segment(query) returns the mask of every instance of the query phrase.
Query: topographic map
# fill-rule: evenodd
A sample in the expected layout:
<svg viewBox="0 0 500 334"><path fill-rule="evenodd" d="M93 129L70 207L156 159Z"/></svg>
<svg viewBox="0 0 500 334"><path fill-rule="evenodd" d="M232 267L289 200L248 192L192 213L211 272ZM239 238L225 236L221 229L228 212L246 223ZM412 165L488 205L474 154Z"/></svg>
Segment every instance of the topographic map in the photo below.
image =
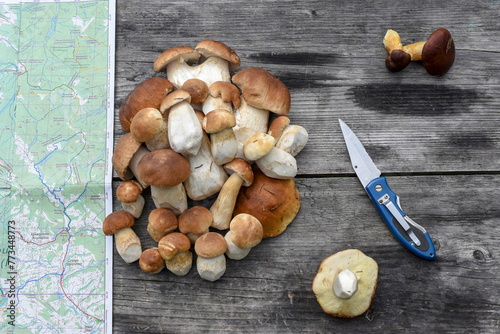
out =
<svg viewBox="0 0 500 334"><path fill-rule="evenodd" d="M108 196L111 177L109 160L110 144L113 132L114 28L114 1L4 1L0 1L0 293L0 333L104 333L110 330L110 284L109 238L102 233L102 223L110 207Z"/></svg>

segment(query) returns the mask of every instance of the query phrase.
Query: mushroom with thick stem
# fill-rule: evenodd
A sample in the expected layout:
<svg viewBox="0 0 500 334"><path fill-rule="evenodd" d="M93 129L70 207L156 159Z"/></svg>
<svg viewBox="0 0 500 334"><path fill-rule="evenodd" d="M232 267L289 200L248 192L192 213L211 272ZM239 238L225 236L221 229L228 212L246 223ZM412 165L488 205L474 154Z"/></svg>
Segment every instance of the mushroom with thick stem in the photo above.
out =
<svg viewBox="0 0 500 334"><path fill-rule="evenodd" d="M143 142L150 151L163 148L170 148L167 130L168 129L167 120L157 108L144 108L139 111L132 120L130 127L130 131L135 139L139 142Z"/></svg>
<svg viewBox="0 0 500 334"><path fill-rule="evenodd" d="M174 87L167 79L158 77L152 77L141 82L130 92L122 104L119 111L119 119L122 127L125 132L130 132L130 127L132 120L137 113L144 108L159 108L162 101L167 95L169 93L173 91Z"/></svg>
<svg viewBox="0 0 500 334"><path fill-rule="evenodd" d="M157 242L158 242L166 235L173 232L177 229L178 225L178 219L174 212L170 209L160 207L152 210L148 217L148 221L147 230L150 236Z"/></svg>
<svg viewBox="0 0 500 334"><path fill-rule="evenodd" d="M159 149L146 154L140 161L137 167L138 174L147 184L151 186L151 194L156 207L162 207L170 209L177 215L187 209L187 198L183 183L190 176L190 166L188 161L181 155L170 149Z"/></svg>
<svg viewBox="0 0 500 334"><path fill-rule="evenodd" d="M355 249L348 249L334 254L323 260L315 277L312 284L312 289L320 305L325 313L338 317L346 318L350 318L358 316L364 313L369 308L376 289L378 274L378 266L374 259L367 256L359 250Z"/></svg>
<svg viewBox="0 0 500 334"><path fill-rule="evenodd" d="M228 229L230 224L237 197L241 186L249 187L253 182L253 172L249 164L244 159L235 158L234 160L224 166L225 169L230 176L224 184L221 189L216 200L209 210L212 212L213 218L212 227L221 230Z"/></svg>
<svg viewBox="0 0 500 334"><path fill-rule="evenodd" d="M275 139L270 135L263 133L257 133L250 137L245 144L243 152L247 160L254 161L263 173L270 177L277 179L293 179L297 173L297 166L296 159L290 154L281 149L275 147Z"/></svg>
<svg viewBox="0 0 500 334"><path fill-rule="evenodd" d="M142 186L137 181L131 180L126 180L120 184L117 188L116 193L117 198L121 203L123 210L130 213L134 218L139 218L141 215L144 207L145 201L144 197L141 194L143 190Z"/></svg>
<svg viewBox="0 0 500 334"><path fill-rule="evenodd" d="M161 256L157 248L151 248L143 251L139 260L139 264L141 269L145 272L153 274L156 274L160 272L165 268L165 264L164 260Z"/></svg>
<svg viewBox="0 0 500 334"><path fill-rule="evenodd" d="M203 137L203 130L193 108L190 103L191 101L191 95L186 91L179 89L168 95L162 102L160 109L161 113L166 113L168 110L168 137L171 148L177 153L185 155L196 155L201 145Z"/></svg>
<svg viewBox="0 0 500 334"><path fill-rule="evenodd" d="M194 249L197 255L197 270L201 278L212 282L220 279L226 270L226 259L224 254L228 248L225 239L221 234L214 232L208 232L197 239Z"/></svg>
<svg viewBox="0 0 500 334"><path fill-rule="evenodd" d="M286 125L283 131L276 143L276 148L280 149L290 154L295 157L298 153L299 154L306 145L308 140L308 134L307 130L303 127L298 125Z"/></svg>
<svg viewBox="0 0 500 334"><path fill-rule="evenodd" d="M240 107L235 109L236 125L233 129L235 133L238 144L238 152L235 157L244 158L243 150L243 146L249 137L256 133L266 133L268 129L269 111L281 115L286 115L289 113L291 100L290 94L287 88L281 81L266 70L256 67L251 67L242 70L235 74L232 78L233 83L241 89L241 103Z"/></svg>
<svg viewBox="0 0 500 334"><path fill-rule="evenodd" d="M207 134L203 133L203 137L201 146L197 154L193 156L185 156L190 164L190 175L184 184L188 197L196 201L204 199L219 192L224 183L227 179L227 175L222 166L217 165L214 160L210 147L210 140ZM196 110L195 113L200 123L202 123L204 118L203 113L200 111Z"/></svg>
<svg viewBox="0 0 500 334"><path fill-rule="evenodd" d="M131 263L139 260L142 252L142 248L140 240L136 234L131 228L134 224L134 217L129 213L125 211L115 211L106 217L103 223L103 233L108 236L114 235L116 249L118 253L126 263Z"/></svg>
<svg viewBox="0 0 500 334"><path fill-rule="evenodd" d="M263 237L263 229L261 223L254 216L247 214L237 214L231 221L229 230L225 236L227 247L226 253L227 257L233 260L240 260L244 258L249 254L250 250L261 242Z"/></svg>
<svg viewBox="0 0 500 334"><path fill-rule="evenodd" d="M150 152L147 148L135 139L131 133L127 133L120 137L114 149L112 160L113 167L122 181L129 180L135 177L142 187L146 189L147 185L140 177L137 172L137 167L138 163L142 158L145 155Z"/></svg>
<svg viewBox="0 0 500 334"><path fill-rule="evenodd" d="M168 270L178 276L183 276L187 274L192 267L192 253L190 252L191 242L187 236L178 232L174 232L164 236L158 243L158 249L162 257L165 261L165 264Z"/></svg>
<svg viewBox="0 0 500 334"><path fill-rule="evenodd" d="M179 226L179 231L187 236L190 240L193 245L199 237L204 234L209 232L209 228L213 221L213 216L210 210L202 206L194 206L184 211L178 218Z"/></svg>
<svg viewBox="0 0 500 334"><path fill-rule="evenodd" d="M192 48L188 46L176 46L163 51L155 60L153 68L156 73L161 72L166 72L167 78L177 90L184 84L184 82L195 77L194 73L197 69L201 69L203 68L193 67L189 65L195 63L199 60L201 55Z"/></svg>
<svg viewBox="0 0 500 334"><path fill-rule="evenodd" d="M391 29L388 29L385 36L384 35L383 43L385 47L389 54L385 60L385 64L388 70L392 72L397 72L402 70L408 66L411 60L411 56L407 52L403 51L403 46L401 42L401 38L397 32Z"/></svg>

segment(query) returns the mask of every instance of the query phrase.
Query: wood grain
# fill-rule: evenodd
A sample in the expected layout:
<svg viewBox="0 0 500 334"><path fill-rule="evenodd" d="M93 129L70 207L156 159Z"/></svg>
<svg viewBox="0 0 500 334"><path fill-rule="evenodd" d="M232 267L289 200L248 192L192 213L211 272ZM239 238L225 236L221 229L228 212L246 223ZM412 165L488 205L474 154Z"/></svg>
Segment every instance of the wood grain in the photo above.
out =
<svg viewBox="0 0 500 334"><path fill-rule="evenodd" d="M302 207L296 219L281 236L265 240L242 261L229 260L226 274L217 282L202 281L194 269L185 277L177 277L165 271L157 275L142 273L137 263L125 264L115 251L113 285L114 333L390 333L395 332L464 333L498 333L500 329L500 272L498 235L500 220L498 193L500 178L500 5L499 1L407 1L395 3L387 1L214 1L206 2L135 0L117 2L116 53L115 142L123 132L118 121L118 109L129 92L140 82L155 75L152 63L163 50L176 45L194 45L202 39L216 39L232 47L241 58L242 68L254 66L265 68L286 84L292 95L291 122L306 127L310 135L308 145L297 157L299 173L295 180L302 198ZM418 259L400 246L385 226L353 173L337 119L342 118L356 133L397 194L406 213L426 228L438 247L436 260L431 262ZM337 319L323 313L311 289L311 283L322 260L332 254L348 248L358 248L379 262L379 279L376 293L369 312L355 319ZM401 73L389 73L384 66L385 50L381 41L388 27L397 30L406 44L425 40L436 28L446 27L453 35L457 51L456 61L449 73L439 78L428 75L421 63L412 63ZM154 206L148 200L145 212L134 227L145 248L156 246L146 231L147 216ZM212 198L188 205L209 205L216 199ZM114 188L120 183L115 173ZM115 211L121 205L115 200Z"/></svg>

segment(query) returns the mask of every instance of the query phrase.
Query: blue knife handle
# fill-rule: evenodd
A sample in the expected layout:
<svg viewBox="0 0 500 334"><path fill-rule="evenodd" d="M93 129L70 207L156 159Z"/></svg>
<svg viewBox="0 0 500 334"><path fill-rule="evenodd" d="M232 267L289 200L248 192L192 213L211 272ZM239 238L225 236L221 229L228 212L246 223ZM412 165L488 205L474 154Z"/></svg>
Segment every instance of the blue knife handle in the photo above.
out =
<svg viewBox="0 0 500 334"><path fill-rule="evenodd" d="M436 256L435 247L430 237L427 232L407 223L402 225L398 222L397 218L393 215L388 207L395 208L403 218L407 215L401 209L399 205L398 197L389 187L385 177L378 177L370 182L367 186L366 190L369 196L384 220L389 229L398 241L406 248L415 255L428 260L433 260ZM411 239L410 233L421 243L418 245ZM382 204L383 199L385 199L385 204ZM409 227L411 228L407 231L404 231Z"/></svg>

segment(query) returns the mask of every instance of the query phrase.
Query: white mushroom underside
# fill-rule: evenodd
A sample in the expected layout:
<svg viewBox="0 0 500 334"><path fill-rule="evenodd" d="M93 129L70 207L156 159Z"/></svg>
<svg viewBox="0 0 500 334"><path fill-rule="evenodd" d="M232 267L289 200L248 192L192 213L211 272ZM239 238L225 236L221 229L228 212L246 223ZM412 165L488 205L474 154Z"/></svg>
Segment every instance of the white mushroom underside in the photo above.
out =
<svg viewBox="0 0 500 334"><path fill-rule="evenodd" d="M197 270L201 278L212 282L218 280L225 273L226 267L226 259L224 253L216 257L208 259L200 256L197 257Z"/></svg>
<svg viewBox="0 0 500 334"><path fill-rule="evenodd" d="M232 232L228 231L225 236L225 238L227 245L227 249L226 253L227 257L233 260L240 260L246 257L249 253L251 249L252 248L243 249L239 247L235 244L232 242L231 237Z"/></svg>
<svg viewBox="0 0 500 334"><path fill-rule="evenodd" d="M122 202L122 206L123 210L129 213L135 218L139 218L141 215L145 204L145 200L143 196L139 194L136 201L128 203L126 203Z"/></svg>
<svg viewBox="0 0 500 334"><path fill-rule="evenodd" d="M221 131L217 133L211 134L210 138L211 142L211 152L215 163L220 166L233 160L236 155L238 151L238 145L234 131L230 128Z"/></svg>
<svg viewBox="0 0 500 334"><path fill-rule="evenodd" d="M187 80L195 78L204 81L209 88L212 83L219 81L223 81L230 82L230 78L229 65L228 61L218 57L210 57L200 64L193 66L188 65L181 57L179 59L167 65L167 79L173 84L176 89L179 89Z"/></svg>
<svg viewBox="0 0 500 334"><path fill-rule="evenodd" d="M267 155L260 159L256 161L257 165L264 174L269 177L279 179L291 179L295 177L297 173L297 166L296 159L290 154L278 148L274 147Z"/></svg>
<svg viewBox="0 0 500 334"><path fill-rule="evenodd" d="M155 187L157 186L151 186L151 195L156 208L164 208L171 209L176 216L183 212L187 209L187 198L185 189L183 184L181 182L179 185L165 188Z"/></svg>
<svg viewBox="0 0 500 334"><path fill-rule="evenodd" d="M201 146L203 135L203 130L200 124L200 122L194 110L190 104L186 102L180 102L170 108L168 119L168 137L172 150L180 154L187 155L196 155Z"/></svg>
<svg viewBox="0 0 500 334"><path fill-rule="evenodd" d="M175 255L173 259L165 261L166 268L171 272L178 276L184 276L191 270L192 266L192 253L188 251L189 252L182 252Z"/></svg>
<svg viewBox="0 0 500 334"><path fill-rule="evenodd" d="M219 109L225 110L232 114L233 114L233 111L231 102L225 102L219 97L214 97L210 95L208 95L202 105L202 110L205 115L214 110L221 110Z"/></svg>
<svg viewBox="0 0 500 334"><path fill-rule="evenodd" d="M203 134L203 138L202 143L197 155L191 156L185 156L189 161L191 173L188 179L184 183L187 194L192 200L202 200L216 193L221 189L227 178L227 175L222 167L215 163L210 150L211 143L206 134Z"/></svg>
<svg viewBox="0 0 500 334"><path fill-rule="evenodd" d="M276 147L290 154L295 157L305 146L308 140L308 134L306 130L302 126L296 125L287 125L284 129L281 135L276 144Z"/></svg>

